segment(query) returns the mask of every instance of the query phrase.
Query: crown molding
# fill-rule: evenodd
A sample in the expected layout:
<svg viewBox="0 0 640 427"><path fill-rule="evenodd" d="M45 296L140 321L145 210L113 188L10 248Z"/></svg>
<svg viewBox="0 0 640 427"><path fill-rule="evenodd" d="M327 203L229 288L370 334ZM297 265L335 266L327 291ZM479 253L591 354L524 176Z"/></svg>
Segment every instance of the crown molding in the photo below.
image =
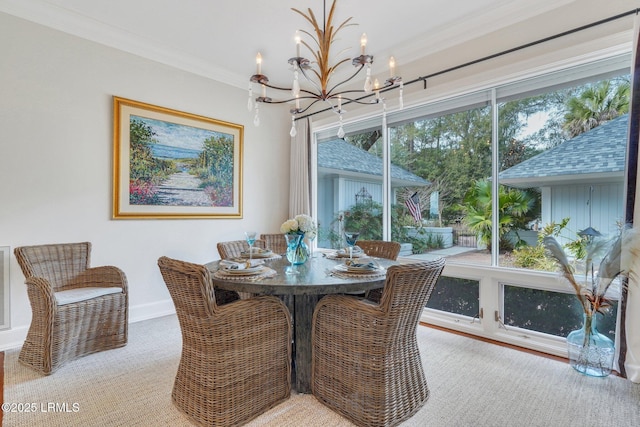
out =
<svg viewBox="0 0 640 427"><path fill-rule="evenodd" d="M0 11L41 25L147 59L157 62L239 88L246 89L247 85L247 78L202 60L194 56L160 46L156 43L120 28L108 25L74 11L56 6L43 0L0 0Z"/></svg>
<svg viewBox="0 0 640 427"><path fill-rule="evenodd" d="M479 15L475 13L472 20L462 17L457 25L447 25L437 28L431 29L429 33L417 38L413 42L394 48L394 56L401 58L418 58L428 56L437 52L456 46L499 30L503 28L529 20L539 15L575 2L578 0L536 0L536 6L535 10L520 2L505 1L498 7L492 8Z"/></svg>

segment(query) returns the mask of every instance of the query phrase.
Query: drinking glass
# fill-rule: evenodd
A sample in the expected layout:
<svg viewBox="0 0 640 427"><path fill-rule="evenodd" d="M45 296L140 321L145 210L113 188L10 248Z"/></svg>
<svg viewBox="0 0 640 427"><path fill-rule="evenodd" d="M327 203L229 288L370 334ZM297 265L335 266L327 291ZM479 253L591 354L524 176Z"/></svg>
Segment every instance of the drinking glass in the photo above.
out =
<svg viewBox="0 0 640 427"><path fill-rule="evenodd" d="M359 232L357 232L345 231L344 235L345 235L346 242L349 248L349 256L351 260L352 258L352 254L353 248L355 245L359 236Z"/></svg>
<svg viewBox="0 0 640 427"><path fill-rule="evenodd" d="M298 234L284 234L287 245L287 258L291 265L287 268L285 272L286 274L295 275L300 273L294 268L294 261L296 261L296 255L297 249L303 236Z"/></svg>
<svg viewBox="0 0 640 427"><path fill-rule="evenodd" d="M247 231L249 232L245 232L246 240L249 246L250 259L250 263L252 260L252 248L256 240L257 233L254 231Z"/></svg>
<svg viewBox="0 0 640 427"><path fill-rule="evenodd" d="M313 244L316 237L316 234L312 232L313 233L308 234L309 244L310 254L310 258L314 258L314 244Z"/></svg>

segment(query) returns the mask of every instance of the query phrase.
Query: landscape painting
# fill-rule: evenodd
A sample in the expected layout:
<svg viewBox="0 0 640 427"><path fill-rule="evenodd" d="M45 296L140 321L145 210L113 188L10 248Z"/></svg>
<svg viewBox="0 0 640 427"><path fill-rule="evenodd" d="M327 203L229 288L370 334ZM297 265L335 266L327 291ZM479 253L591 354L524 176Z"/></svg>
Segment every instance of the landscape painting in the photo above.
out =
<svg viewBox="0 0 640 427"><path fill-rule="evenodd" d="M114 181L113 218L241 218L242 166L243 126L130 100L114 97Z"/></svg>

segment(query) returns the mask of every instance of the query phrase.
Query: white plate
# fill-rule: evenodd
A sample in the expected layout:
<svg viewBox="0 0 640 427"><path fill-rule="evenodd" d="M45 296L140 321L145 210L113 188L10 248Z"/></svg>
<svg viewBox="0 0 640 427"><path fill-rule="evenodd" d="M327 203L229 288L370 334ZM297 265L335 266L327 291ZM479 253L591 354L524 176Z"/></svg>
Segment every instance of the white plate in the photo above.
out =
<svg viewBox="0 0 640 427"><path fill-rule="evenodd" d="M235 275L250 275L257 274L263 269L263 265L260 265L256 266L243 269L232 269L224 268L220 270L224 272L225 273Z"/></svg>

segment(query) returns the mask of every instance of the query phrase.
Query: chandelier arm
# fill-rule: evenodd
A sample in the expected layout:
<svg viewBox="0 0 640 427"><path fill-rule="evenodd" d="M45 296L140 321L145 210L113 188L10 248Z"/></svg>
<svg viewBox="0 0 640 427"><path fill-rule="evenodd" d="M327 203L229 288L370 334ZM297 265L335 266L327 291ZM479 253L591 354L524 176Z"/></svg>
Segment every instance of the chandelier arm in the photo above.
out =
<svg viewBox="0 0 640 427"><path fill-rule="evenodd" d="M270 98L266 99L261 97L257 97L255 101L267 104L280 104L289 103L295 99L275 100L274 100Z"/></svg>
<svg viewBox="0 0 640 427"><path fill-rule="evenodd" d="M313 92L309 90L305 89L300 89L300 92L308 94L310 96L301 96L297 97L301 100L306 99L321 99L316 92Z"/></svg>
<svg viewBox="0 0 640 427"><path fill-rule="evenodd" d="M336 88L350 81L354 78L361 72L364 67L364 64L361 64L360 66L351 76L344 80L336 84L326 93L331 94L332 94Z"/></svg>
<svg viewBox="0 0 640 427"><path fill-rule="evenodd" d="M321 96L323 96L322 89L313 79L311 79L307 73L304 68L299 68L300 71L307 81L314 86L314 87L318 92ZM312 94L314 93L304 90L304 92ZM317 72L314 71L316 70L311 70L314 72L317 76Z"/></svg>
<svg viewBox="0 0 640 427"><path fill-rule="evenodd" d="M359 98L353 98L343 97L342 100L343 100L343 104L351 103L355 103L363 105L368 105L378 103L382 101L377 99L373 101L366 101L368 102L360 101L363 99L374 95L372 93L371 95L367 95Z"/></svg>
<svg viewBox="0 0 640 427"><path fill-rule="evenodd" d="M317 98L312 102L309 105L303 109L297 109L295 112L295 114L300 114L304 113L308 110L315 104L323 100L321 99ZM334 106L330 103L329 103L332 110L336 111Z"/></svg>
<svg viewBox="0 0 640 427"><path fill-rule="evenodd" d="M278 104L295 102L297 100L313 100L314 102L323 101L323 99L318 97L315 93L308 91L303 91L310 94L310 96L300 96L296 98L291 97L286 99L278 100L274 100L270 97L266 98L267 97L256 97L256 101L269 104Z"/></svg>
<svg viewBox="0 0 640 427"><path fill-rule="evenodd" d="M282 87L276 86L266 83L261 83L266 87L272 89L284 91L291 91L291 88Z"/></svg>

